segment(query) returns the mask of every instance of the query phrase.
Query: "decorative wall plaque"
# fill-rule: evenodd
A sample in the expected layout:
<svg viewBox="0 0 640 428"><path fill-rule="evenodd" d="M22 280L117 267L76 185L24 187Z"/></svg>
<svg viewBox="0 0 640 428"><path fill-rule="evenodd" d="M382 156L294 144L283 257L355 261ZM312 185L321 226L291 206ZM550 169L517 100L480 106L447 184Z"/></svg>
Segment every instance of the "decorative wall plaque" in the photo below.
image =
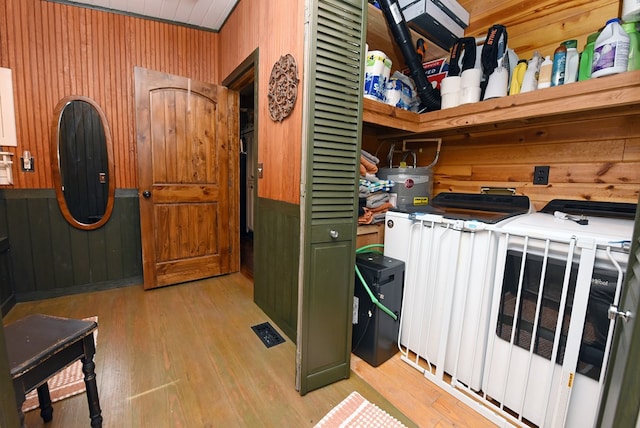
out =
<svg viewBox="0 0 640 428"><path fill-rule="evenodd" d="M299 80L297 76L297 66L294 57L290 54L286 54L279 59L273 66L269 82L268 95L269 109L271 120L280 122L290 114L294 107L297 96L297 88Z"/></svg>

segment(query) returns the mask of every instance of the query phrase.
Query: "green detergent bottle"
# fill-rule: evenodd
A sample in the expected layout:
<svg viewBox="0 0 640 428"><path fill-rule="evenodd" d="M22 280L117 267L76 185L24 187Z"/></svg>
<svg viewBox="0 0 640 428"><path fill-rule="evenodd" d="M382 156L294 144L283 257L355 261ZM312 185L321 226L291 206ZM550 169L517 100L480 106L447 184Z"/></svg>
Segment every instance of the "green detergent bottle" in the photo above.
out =
<svg viewBox="0 0 640 428"><path fill-rule="evenodd" d="M592 64L595 41L600 33L594 33L589 35L584 49L580 56L578 78L579 81L588 80L591 76Z"/></svg>
<svg viewBox="0 0 640 428"><path fill-rule="evenodd" d="M637 22L626 22L621 25L625 31L629 36L630 40L629 55L627 71L640 70L640 35L637 28Z"/></svg>

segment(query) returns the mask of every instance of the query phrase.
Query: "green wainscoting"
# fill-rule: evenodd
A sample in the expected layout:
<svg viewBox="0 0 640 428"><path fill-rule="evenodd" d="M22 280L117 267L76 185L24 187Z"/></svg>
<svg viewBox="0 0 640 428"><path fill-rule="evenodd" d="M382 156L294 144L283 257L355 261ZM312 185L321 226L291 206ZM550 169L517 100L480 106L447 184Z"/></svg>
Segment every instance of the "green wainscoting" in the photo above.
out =
<svg viewBox="0 0 640 428"><path fill-rule="evenodd" d="M254 301L292 341L296 341L298 293L298 276L300 245L300 206L292 204L263 198L257 198L257 203L254 227Z"/></svg>
<svg viewBox="0 0 640 428"><path fill-rule="evenodd" d="M5 189L0 192L0 237L7 236L9 240L15 287L15 297L18 302L118 287L142 282L142 269L139 212L137 189L116 189L113 215L104 227L91 231L79 230L68 224L59 210L54 189Z"/></svg>

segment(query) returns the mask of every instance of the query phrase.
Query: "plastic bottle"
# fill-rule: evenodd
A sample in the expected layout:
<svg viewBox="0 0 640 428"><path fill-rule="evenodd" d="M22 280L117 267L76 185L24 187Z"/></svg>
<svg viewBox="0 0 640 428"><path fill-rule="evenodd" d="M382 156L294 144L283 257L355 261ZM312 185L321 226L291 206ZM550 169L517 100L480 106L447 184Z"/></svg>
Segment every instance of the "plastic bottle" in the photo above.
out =
<svg viewBox="0 0 640 428"><path fill-rule="evenodd" d="M521 86L520 93L530 92L537 89L539 68L540 68L541 58L538 52L536 50L533 55L532 59L529 60L523 81Z"/></svg>
<svg viewBox="0 0 640 428"><path fill-rule="evenodd" d="M544 61L541 63L538 78L538 83L537 88L539 89L546 88L550 87L551 83L551 76L552 72L553 62L550 57L551 56L546 56Z"/></svg>
<svg viewBox="0 0 640 428"><path fill-rule="evenodd" d="M630 38L630 42L627 71L632 71L640 69L640 35L637 29L637 22L626 22L621 25Z"/></svg>
<svg viewBox="0 0 640 428"><path fill-rule="evenodd" d="M566 63L564 79L564 84L571 83L577 81L578 77L579 57L577 50L577 40L568 40L562 43L567 49Z"/></svg>
<svg viewBox="0 0 640 428"><path fill-rule="evenodd" d="M561 44L554 52L551 79L551 86L558 86L564 84L567 54L567 48Z"/></svg>
<svg viewBox="0 0 640 428"><path fill-rule="evenodd" d="M524 76L526 72L527 66L527 60L519 60L514 70L510 84L509 95L512 95L520 93L522 84L524 80Z"/></svg>
<svg viewBox="0 0 640 428"><path fill-rule="evenodd" d="M578 80L581 81L589 79L591 76L591 72L593 60L593 55L595 42L600 33L594 33L589 35L583 51L580 55L579 71Z"/></svg>
<svg viewBox="0 0 640 428"><path fill-rule="evenodd" d="M630 38L621 26L619 18L614 18L609 20L595 42L592 69L592 77L599 77L626 71L628 64Z"/></svg>

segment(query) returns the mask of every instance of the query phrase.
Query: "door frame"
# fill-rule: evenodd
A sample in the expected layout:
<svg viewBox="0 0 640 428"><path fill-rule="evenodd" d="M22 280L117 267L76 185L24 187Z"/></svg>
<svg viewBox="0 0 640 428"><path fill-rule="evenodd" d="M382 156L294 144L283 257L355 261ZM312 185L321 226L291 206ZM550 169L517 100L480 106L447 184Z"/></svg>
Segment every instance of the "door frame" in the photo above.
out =
<svg viewBox="0 0 640 428"><path fill-rule="evenodd" d="M254 116L253 120L254 132L254 137L252 145L254 155L251 164L253 171L256 172L257 165L259 142L258 134L259 110L258 105L259 99L258 95L259 85L259 48L257 48L246 58L223 80L221 84L231 90L238 91L247 87L253 80L253 94ZM257 175L254 181L253 204L254 236L254 247L256 242L256 229L255 224L259 217L258 196L259 179ZM238 200L237 212L240 213L240 200ZM254 263L258 262L254 256ZM240 260L240 268L242 265L242 260ZM245 184L239 182L239 186ZM255 249L251 249L255 255Z"/></svg>

